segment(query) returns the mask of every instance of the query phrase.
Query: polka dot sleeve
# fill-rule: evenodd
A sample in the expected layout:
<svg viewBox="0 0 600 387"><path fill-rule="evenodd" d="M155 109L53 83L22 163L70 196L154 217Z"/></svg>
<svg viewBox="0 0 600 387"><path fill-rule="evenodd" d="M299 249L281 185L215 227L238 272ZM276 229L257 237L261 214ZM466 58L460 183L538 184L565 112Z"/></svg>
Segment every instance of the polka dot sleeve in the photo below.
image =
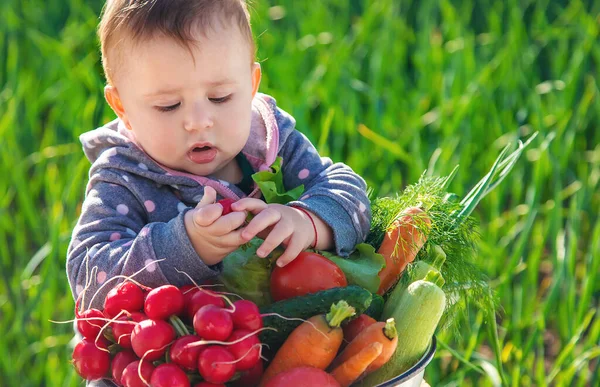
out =
<svg viewBox="0 0 600 387"><path fill-rule="evenodd" d="M74 298L78 297L87 285L85 300L86 307L94 294L99 291L94 300L94 307L101 307L105 294L118 282L112 279L118 275L130 275L139 272L134 278L146 286L154 287L169 283L185 282L186 278L175 271L174 267L184 270L197 280L201 281L218 274L218 267L209 267L203 264L188 239L183 222L184 210L167 222L148 222L148 215L156 210L156 204L150 200L140 200L126 187L116 184L100 181L90 188L83 204L81 215L74 229L67 254L67 274Z"/></svg>
<svg viewBox="0 0 600 387"><path fill-rule="evenodd" d="M303 194L298 201L288 204L301 207L311 211L321 218L333 230L336 253L341 256L347 256L352 252L357 244L364 241L370 228L371 214L365 181L348 166L342 163L333 163L330 158L320 156L316 149L306 136L294 128L294 120L285 112L278 110L276 114L280 133L280 145L279 154L283 160L284 185L288 190L303 184L305 189Z"/></svg>

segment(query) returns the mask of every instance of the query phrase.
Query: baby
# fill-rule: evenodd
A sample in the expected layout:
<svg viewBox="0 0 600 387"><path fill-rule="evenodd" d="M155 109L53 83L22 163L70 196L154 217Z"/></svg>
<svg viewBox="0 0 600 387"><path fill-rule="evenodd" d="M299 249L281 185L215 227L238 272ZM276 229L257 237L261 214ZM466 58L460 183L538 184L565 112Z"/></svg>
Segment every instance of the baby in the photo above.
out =
<svg viewBox="0 0 600 387"><path fill-rule="evenodd" d="M247 8L244 0L108 0L99 28L103 64L107 80L104 97L119 118L80 137L85 153L92 163L84 203L68 249L67 272L73 295L78 298L86 285L85 307L101 307L103 297L116 282L104 287L90 306L91 296L111 277L141 272L134 279L152 288L168 283L181 286L191 281L177 270L186 271L197 283L219 275L224 257L254 237L264 239L256 254L264 258L280 245L286 248L276 264L286 265L305 249L334 250L339 256L347 256L368 234L371 213L364 180L345 165L320 156L307 138L295 129L295 119L278 107L272 97L258 93L262 69L255 59L255 50ZM285 205L265 203L251 174L269 169L278 157L282 157L282 177L287 191L304 184L303 196ZM223 214L223 206L215 201L222 198L236 199L229 214ZM93 277L88 278L91 267L96 267ZM254 215L251 221L245 222L249 213Z"/></svg>

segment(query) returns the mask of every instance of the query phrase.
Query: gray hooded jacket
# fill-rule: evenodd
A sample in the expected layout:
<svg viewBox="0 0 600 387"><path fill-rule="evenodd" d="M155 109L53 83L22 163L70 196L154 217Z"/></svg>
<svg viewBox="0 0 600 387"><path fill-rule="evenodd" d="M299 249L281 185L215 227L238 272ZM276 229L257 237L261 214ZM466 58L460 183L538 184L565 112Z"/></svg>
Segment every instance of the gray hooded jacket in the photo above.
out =
<svg viewBox="0 0 600 387"><path fill-rule="evenodd" d="M239 199L247 195L235 185L210 177L197 176L168 169L154 161L136 145L135 140L118 119L104 126L80 136L86 156L92 163L81 215L74 229L68 250L67 273L73 295L76 299L86 286L85 306L90 307L91 296L109 279L118 275L131 275L141 270L134 278L151 288L169 283L179 286L189 283L189 279L175 270L184 270L196 281L202 281L219 274L222 265L206 266L192 247L184 226L184 214L199 202L207 185L214 187L220 198ZM253 102L253 118L249 140L242 151L255 171L267 170L279 155L283 160L282 169L286 190L304 184L305 190L300 200L288 204L312 211L331 227L334 233L335 249L338 255L347 256L357 244L364 240L369 229L371 213L364 180L342 163L334 163L328 158L319 156L315 148L305 136L295 129L295 121L290 115L277 107L273 98L258 93ZM106 284L94 299L93 307L101 307L105 294L117 283L113 280ZM260 191L256 187L249 196L260 197ZM158 263L151 263L160 259L165 259Z"/></svg>
<svg viewBox="0 0 600 387"><path fill-rule="evenodd" d="M172 170L157 163L137 146L135 140L118 119L104 126L80 136L86 156L92 163L81 215L74 229L68 250L67 265L68 279L74 298L82 297L83 306L101 308L105 294L119 281L114 276L136 274L135 279L146 286L155 287L170 283L179 287L192 282L175 269L186 271L197 283L220 274L221 264L207 266L199 257L188 238L184 225L184 214L201 200L205 186L209 185L217 191L219 198L239 199L248 196L236 185L210 177L197 176ZM300 200L288 204L311 210L333 229L336 254L346 257L357 244L363 242L369 230L371 214L364 180L342 163L334 163L328 158L319 156L315 148L305 136L295 129L295 121L290 115L277 107L273 98L258 93L253 102L253 114L250 137L242 151L254 171L268 170L277 157L281 155L285 189L289 190L304 183L305 191ZM104 386L114 385L107 381L95 381L87 385ZM261 197L260 191L255 187L249 196Z"/></svg>

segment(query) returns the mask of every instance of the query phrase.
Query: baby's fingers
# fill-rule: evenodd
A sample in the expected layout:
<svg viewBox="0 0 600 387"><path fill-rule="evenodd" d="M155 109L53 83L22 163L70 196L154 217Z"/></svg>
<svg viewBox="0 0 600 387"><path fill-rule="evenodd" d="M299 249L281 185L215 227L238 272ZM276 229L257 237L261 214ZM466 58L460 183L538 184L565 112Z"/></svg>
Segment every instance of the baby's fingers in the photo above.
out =
<svg viewBox="0 0 600 387"><path fill-rule="evenodd" d="M246 212L232 212L217 219L211 227L211 231L213 235L220 236L228 234L242 226L245 222L246 216Z"/></svg>
<svg viewBox="0 0 600 387"><path fill-rule="evenodd" d="M242 236L247 240L249 240L268 227L278 222L281 218L281 213L271 208L267 208L267 209L261 212L253 218L250 222L244 229Z"/></svg>
<svg viewBox="0 0 600 387"><path fill-rule="evenodd" d="M278 258L277 262L277 266L282 267L286 266L286 265L294 260L305 248L299 238L291 238L286 248L284 253Z"/></svg>
<svg viewBox="0 0 600 387"><path fill-rule="evenodd" d="M221 216L223 209L222 205L218 204L210 204L203 207L197 209L191 210L196 212L194 212L193 220L196 225L200 227L206 227L212 224Z"/></svg>
<svg viewBox="0 0 600 387"><path fill-rule="evenodd" d="M243 198L232 204L231 208L235 211L248 211L254 214L257 214L267 208L267 203L261 200L253 198Z"/></svg>
<svg viewBox="0 0 600 387"><path fill-rule="evenodd" d="M236 230L224 235L219 238L219 244L224 247L231 248L237 248L246 242L241 236L242 230Z"/></svg>
<svg viewBox="0 0 600 387"><path fill-rule="evenodd" d="M198 204L197 204L196 208L201 208L210 204L215 203L217 194L215 189L209 186L205 186L204 189L204 193L202 198Z"/></svg>
<svg viewBox="0 0 600 387"><path fill-rule="evenodd" d="M292 234L293 230L294 229L287 224L280 221L273 229L269 234L257 251L257 255L260 257L265 257L269 254Z"/></svg>

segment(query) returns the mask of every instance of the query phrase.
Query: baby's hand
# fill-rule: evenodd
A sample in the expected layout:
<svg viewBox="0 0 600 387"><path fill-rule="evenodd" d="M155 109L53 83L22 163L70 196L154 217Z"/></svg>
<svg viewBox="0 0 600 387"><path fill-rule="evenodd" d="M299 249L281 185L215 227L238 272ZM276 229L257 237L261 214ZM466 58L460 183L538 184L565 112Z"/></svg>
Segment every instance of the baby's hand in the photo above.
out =
<svg viewBox="0 0 600 387"><path fill-rule="evenodd" d="M244 224L247 214L245 211L235 211L223 216L223 205L215 203L216 197L216 191L211 187L206 186L203 198L194 209L189 211L185 214L184 221L187 233L194 248L205 264L209 265L213 265L219 262L230 253L247 241L241 237L242 230L238 228Z"/></svg>
<svg viewBox="0 0 600 387"><path fill-rule="evenodd" d="M282 267L292 261L303 251L313 244L315 239L315 232L311 221L305 213L293 207L277 204L268 204L259 199L249 198L244 198L231 205L234 211L249 211L256 215L244 229L242 235L244 242L249 240L258 235L265 240L256 252L258 256L265 257L281 244L286 246L285 252L280 257L277 262L278 266Z"/></svg>

